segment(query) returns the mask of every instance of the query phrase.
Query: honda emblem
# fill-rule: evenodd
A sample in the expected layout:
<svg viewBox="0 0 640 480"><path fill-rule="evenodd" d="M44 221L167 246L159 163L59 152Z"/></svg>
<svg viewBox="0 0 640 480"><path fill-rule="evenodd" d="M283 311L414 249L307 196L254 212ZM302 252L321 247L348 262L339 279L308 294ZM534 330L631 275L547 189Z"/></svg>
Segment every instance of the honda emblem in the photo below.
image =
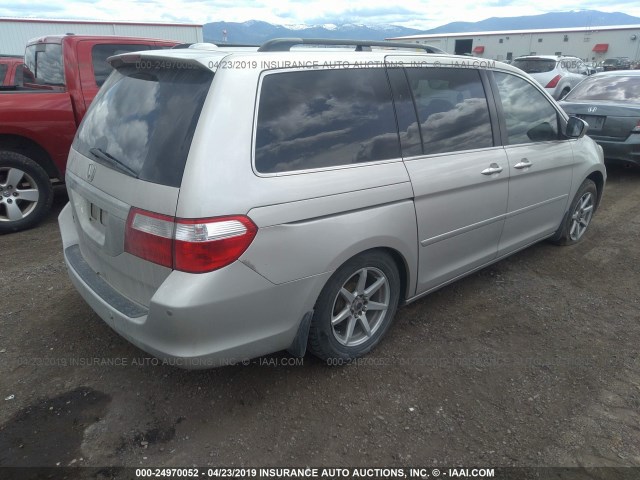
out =
<svg viewBox="0 0 640 480"><path fill-rule="evenodd" d="M91 182L93 181L95 175L96 169L96 168L95 164L91 163L93 164L89 164L87 171L87 175L86 176L88 181Z"/></svg>

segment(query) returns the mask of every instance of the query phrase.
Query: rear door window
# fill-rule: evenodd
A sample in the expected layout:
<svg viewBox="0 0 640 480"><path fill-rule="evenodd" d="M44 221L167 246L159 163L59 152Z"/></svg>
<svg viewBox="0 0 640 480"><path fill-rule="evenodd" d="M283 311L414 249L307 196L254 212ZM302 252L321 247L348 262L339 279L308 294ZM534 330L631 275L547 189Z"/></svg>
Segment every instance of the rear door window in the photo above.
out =
<svg viewBox="0 0 640 480"><path fill-rule="evenodd" d="M406 73L415 103L423 144L423 154L432 154L493 147L492 129L487 101L479 72L472 69L432 68L407 68ZM402 137L415 138L410 124L407 130L400 132Z"/></svg>
<svg viewBox="0 0 640 480"><path fill-rule="evenodd" d="M261 173L273 173L356 164L366 162L400 158L400 149L390 90L385 71L381 68L360 69L299 71L268 74L262 80L255 140L255 169Z"/></svg>
<svg viewBox="0 0 640 480"><path fill-rule="evenodd" d="M193 136L204 102L213 78L213 72L202 69L190 69L152 68L140 70L132 66L124 66L108 79L94 100L81 125L74 141L74 148L82 154L130 175L150 182L179 187Z"/></svg>

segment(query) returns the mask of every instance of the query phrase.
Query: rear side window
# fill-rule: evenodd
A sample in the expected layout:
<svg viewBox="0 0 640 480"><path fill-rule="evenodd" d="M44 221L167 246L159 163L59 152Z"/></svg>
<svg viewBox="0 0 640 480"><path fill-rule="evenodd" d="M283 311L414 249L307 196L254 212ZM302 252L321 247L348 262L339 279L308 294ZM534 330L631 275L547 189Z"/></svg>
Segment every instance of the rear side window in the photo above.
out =
<svg viewBox="0 0 640 480"><path fill-rule="evenodd" d="M384 69L355 69L287 72L267 75L263 78L259 104L255 146L255 166L259 173L272 173L329 167L396 158L400 158L400 148L389 86Z"/></svg>
<svg viewBox="0 0 640 480"><path fill-rule="evenodd" d="M126 53L147 50L151 48L146 45L116 44L100 44L92 47L91 56L92 54L92 64L96 83L98 86L102 86L113 69L106 59L111 56Z"/></svg>
<svg viewBox="0 0 640 480"><path fill-rule="evenodd" d="M201 110L213 77L213 72L200 69L187 69L153 68L141 70L131 66L124 66L108 79L92 103L76 135L73 146L81 154L146 181L176 187L180 186L188 153Z"/></svg>
<svg viewBox="0 0 640 480"><path fill-rule="evenodd" d="M424 154L433 154L490 147L494 145L487 101L479 72L472 69L428 68L407 68L406 72L415 103L422 137ZM416 138L410 125L407 130L401 133L404 147L404 137Z"/></svg>
<svg viewBox="0 0 640 480"><path fill-rule="evenodd" d="M509 145L555 140L559 139L558 115L556 110L544 95L533 86L523 79L509 74L496 72L494 73L504 113L508 136Z"/></svg>
<svg viewBox="0 0 640 480"><path fill-rule="evenodd" d="M0 64L0 85L4 85L4 81L6 73L8 69L7 65L5 64Z"/></svg>

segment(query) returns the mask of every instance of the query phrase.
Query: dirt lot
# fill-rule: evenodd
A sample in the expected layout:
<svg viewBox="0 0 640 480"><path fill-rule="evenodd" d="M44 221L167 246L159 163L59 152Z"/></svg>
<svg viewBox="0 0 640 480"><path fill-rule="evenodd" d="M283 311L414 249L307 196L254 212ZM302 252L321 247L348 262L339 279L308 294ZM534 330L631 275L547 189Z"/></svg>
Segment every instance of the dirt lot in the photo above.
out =
<svg viewBox="0 0 640 480"><path fill-rule="evenodd" d="M571 248L541 243L400 310L387 339L360 363L334 369L307 355L298 366L286 353L256 360L249 365L191 372L159 364L109 329L89 308L71 286L64 267L56 218L66 200L64 189L57 191L54 211L39 229L0 237L0 465L179 466L453 466L640 466L640 169L611 168L603 203L584 242Z"/></svg>

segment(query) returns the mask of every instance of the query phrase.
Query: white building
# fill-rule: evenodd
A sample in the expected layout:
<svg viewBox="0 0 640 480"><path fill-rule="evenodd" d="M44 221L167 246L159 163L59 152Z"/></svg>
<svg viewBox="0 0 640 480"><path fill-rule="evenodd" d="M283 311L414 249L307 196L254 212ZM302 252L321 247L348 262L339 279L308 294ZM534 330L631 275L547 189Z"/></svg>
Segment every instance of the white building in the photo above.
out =
<svg viewBox="0 0 640 480"><path fill-rule="evenodd" d="M79 35L110 35L152 38L178 41L184 43L195 43L203 41L203 32L202 25L192 24L152 23L126 22L48 20L32 19L0 18L0 54L17 55L24 54L25 45L31 39L44 36L71 33Z"/></svg>
<svg viewBox="0 0 640 480"><path fill-rule="evenodd" d="M391 38L387 40L430 44L447 52L459 54L471 54L478 57L497 60L509 60L524 55L569 55L579 57L586 61L600 61L608 58L627 57L632 61L640 61L640 25L626 25L624 26L612 26L523 30L417 35Z"/></svg>

